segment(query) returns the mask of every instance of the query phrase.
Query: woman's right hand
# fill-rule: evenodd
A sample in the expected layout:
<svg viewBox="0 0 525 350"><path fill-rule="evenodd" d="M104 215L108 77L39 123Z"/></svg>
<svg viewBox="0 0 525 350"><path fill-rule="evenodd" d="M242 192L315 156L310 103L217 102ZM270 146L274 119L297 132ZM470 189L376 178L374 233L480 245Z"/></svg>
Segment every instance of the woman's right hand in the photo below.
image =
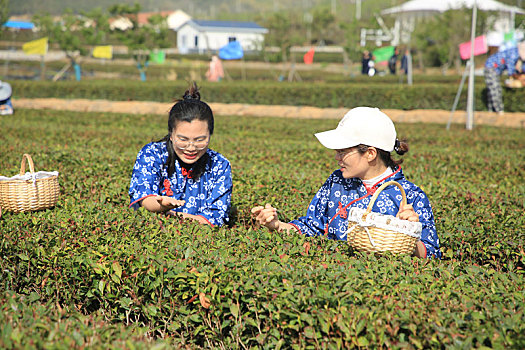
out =
<svg viewBox="0 0 525 350"><path fill-rule="evenodd" d="M160 213L167 212L175 208L183 206L185 202L184 200L178 200L172 197L157 195L152 196L148 196L141 201L141 206L142 206L149 211L154 212Z"/></svg>
<svg viewBox="0 0 525 350"><path fill-rule="evenodd" d="M271 231L278 230L280 226L281 222L278 218L277 209L273 208L269 203L264 206L257 206L251 209L252 216L256 221L258 223L266 227Z"/></svg>
<svg viewBox="0 0 525 350"><path fill-rule="evenodd" d="M185 202L184 200L178 200L174 198L166 196L156 195L155 199L161 207L165 208L166 210L167 211L183 206Z"/></svg>

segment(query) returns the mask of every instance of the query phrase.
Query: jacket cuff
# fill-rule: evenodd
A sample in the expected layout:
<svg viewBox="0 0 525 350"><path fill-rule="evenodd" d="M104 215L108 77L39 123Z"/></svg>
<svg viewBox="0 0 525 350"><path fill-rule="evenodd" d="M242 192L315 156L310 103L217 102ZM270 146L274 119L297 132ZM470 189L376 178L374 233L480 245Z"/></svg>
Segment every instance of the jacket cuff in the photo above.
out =
<svg viewBox="0 0 525 350"><path fill-rule="evenodd" d="M155 194L151 194L146 196L145 196L138 199L130 203L129 207L131 207L137 203L148 197L155 196L156 196Z"/></svg>
<svg viewBox="0 0 525 350"><path fill-rule="evenodd" d="M291 222L288 223L293 226L297 231L298 233L303 234L301 230L298 225L295 224Z"/></svg>

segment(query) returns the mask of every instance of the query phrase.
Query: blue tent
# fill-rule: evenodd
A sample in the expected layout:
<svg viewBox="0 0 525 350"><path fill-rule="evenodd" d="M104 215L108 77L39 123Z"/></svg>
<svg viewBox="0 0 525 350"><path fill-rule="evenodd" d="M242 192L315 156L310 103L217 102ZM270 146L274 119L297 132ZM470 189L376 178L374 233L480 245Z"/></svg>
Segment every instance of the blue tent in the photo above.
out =
<svg viewBox="0 0 525 350"><path fill-rule="evenodd" d="M222 59L226 60L230 60L239 59L243 57L243 50L239 42L237 41L233 41L228 44L224 46L219 49L219 57Z"/></svg>
<svg viewBox="0 0 525 350"><path fill-rule="evenodd" d="M4 28L5 27L17 29L34 29L35 25L31 22L17 21L8 21L3 24Z"/></svg>

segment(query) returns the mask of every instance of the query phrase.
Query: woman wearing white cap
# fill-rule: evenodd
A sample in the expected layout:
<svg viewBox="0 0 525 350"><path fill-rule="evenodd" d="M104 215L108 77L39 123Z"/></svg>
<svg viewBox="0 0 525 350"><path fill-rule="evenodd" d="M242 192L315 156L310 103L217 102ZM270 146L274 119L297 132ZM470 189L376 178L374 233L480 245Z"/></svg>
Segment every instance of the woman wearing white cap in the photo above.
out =
<svg viewBox="0 0 525 350"><path fill-rule="evenodd" d="M390 186L380 193L373 207L372 211L388 215L396 215L402 219L421 222L423 228L421 237L413 254L419 257L431 257L442 258L431 206L425 193L417 186L406 180L399 165L402 161L394 161L389 153L393 151L401 155L408 151L408 144L397 139L394 125L388 116L376 108L358 107L346 113L336 129L314 134L325 147L336 151L335 157L340 168L332 173L317 193L308 207L306 215L288 223L279 220L277 210L270 205L253 207L252 213L257 221L271 230L282 231L293 230L309 236L324 235L331 239L346 240L346 232L348 227L347 214L351 207L367 208L374 191L385 182L395 180L405 189L408 204L399 209L402 196L397 186Z"/></svg>

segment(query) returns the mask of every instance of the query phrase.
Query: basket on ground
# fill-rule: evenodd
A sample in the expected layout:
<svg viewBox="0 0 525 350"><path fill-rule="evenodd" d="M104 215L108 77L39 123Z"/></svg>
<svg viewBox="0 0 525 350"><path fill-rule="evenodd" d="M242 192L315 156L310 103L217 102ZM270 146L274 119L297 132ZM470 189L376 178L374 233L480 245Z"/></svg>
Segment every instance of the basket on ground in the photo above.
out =
<svg viewBox="0 0 525 350"><path fill-rule="evenodd" d="M6 211L21 212L41 210L54 207L58 200L59 195L58 172L55 171L51 172L40 171L35 174L33 160L29 154L24 154L22 160L21 165L20 174L12 177L8 177L0 176L0 207ZM30 172L25 173L26 162L26 158L29 165Z"/></svg>
<svg viewBox="0 0 525 350"><path fill-rule="evenodd" d="M404 188L397 182L393 181L389 181L380 186L374 194L366 210L354 207L349 211L348 220L347 240L353 248L359 251L381 253L388 251L395 253L411 254L414 250L417 242L421 236L422 226L420 222L413 222L400 219L391 215L376 213L371 211L377 198L383 189L390 185L395 185L400 189L403 205L407 203Z"/></svg>

